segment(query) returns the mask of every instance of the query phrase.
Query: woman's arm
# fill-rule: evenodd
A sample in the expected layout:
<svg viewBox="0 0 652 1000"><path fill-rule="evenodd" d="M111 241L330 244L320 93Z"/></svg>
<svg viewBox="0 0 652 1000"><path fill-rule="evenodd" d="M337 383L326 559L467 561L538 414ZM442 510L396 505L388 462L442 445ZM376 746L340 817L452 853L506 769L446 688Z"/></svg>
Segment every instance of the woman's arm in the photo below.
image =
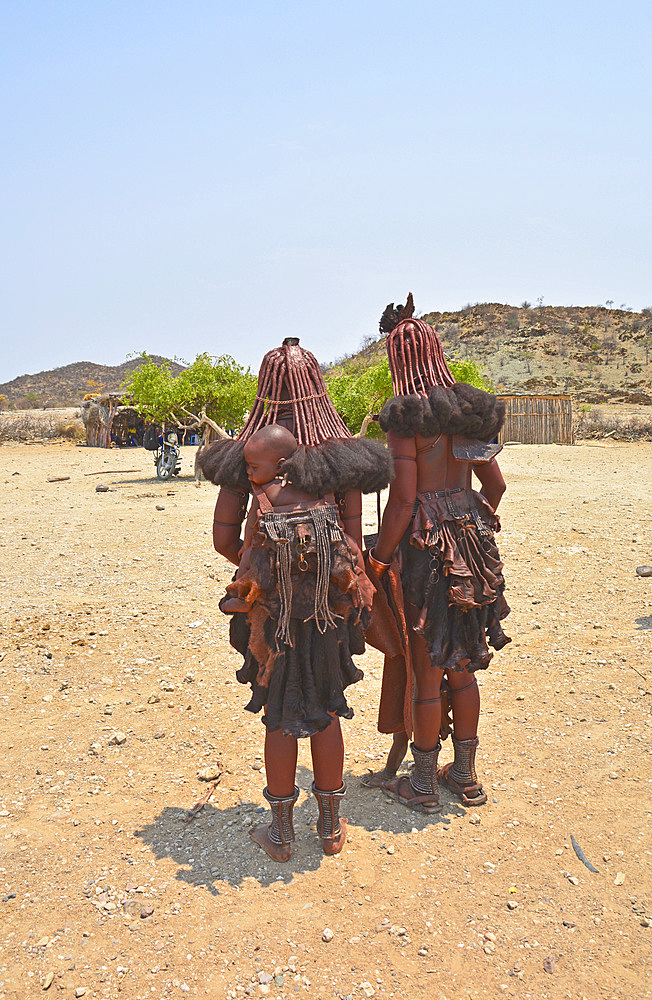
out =
<svg viewBox="0 0 652 1000"><path fill-rule="evenodd" d="M251 503L245 523L243 550L245 550L251 547L254 530L258 517L258 513L259 507L257 497L254 496Z"/></svg>
<svg viewBox="0 0 652 1000"><path fill-rule="evenodd" d="M495 511L506 489L506 485L497 461L494 458L491 462L479 464L472 467L475 475L482 484L481 494Z"/></svg>
<svg viewBox="0 0 652 1000"><path fill-rule="evenodd" d="M243 507L245 500L244 494L235 491L225 487L221 487L217 499L214 513L213 528L213 544L216 551L237 566L239 562L239 552L241 547L240 532L241 525L244 514Z"/></svg>
<svg viewBox="0 0 652 1000"><path fill-rule="evenodd" d="M417 479L416 442L414 438L402 438L391 431L387 431L387 443L394 460L395 477L391 483L388 501L383 514L378 540L373 552L374 557L382 563L391 563L392 556L411 520L416 497Z"/></svg>
<svg viewBox="0 0 652 1000"><path fill-rule="evenodd" d="M339 511L339 519L345 532L353 538L361 550L363 544L362 535L362 523L361 519L362 511L362 493L356 489L348 492L344 496L344 509Z"/></svg>

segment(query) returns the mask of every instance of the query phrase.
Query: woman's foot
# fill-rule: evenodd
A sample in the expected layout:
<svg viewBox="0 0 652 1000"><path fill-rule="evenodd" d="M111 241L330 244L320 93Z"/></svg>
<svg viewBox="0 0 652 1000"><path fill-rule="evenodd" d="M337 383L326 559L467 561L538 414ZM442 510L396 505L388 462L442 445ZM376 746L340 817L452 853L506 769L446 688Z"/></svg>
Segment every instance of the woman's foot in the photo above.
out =
<svg viewBox="0 0 652 1000"><path fill-rule="evenodd" d="M451 791L458 796L465 806L481 806L487 802L487 796L477 776L475 768L475 761L476 753L479 743L477 736L464 740L458 740L453 733L452 739L454 750L454 761L441 768L438 772L438 779L444 782Z"/></svg>
<svg viewBox="0 0 652 1000"><path fill-rule="evenodd" d="M482 784L478 781L470 781L465 784L457 780L452 773L453 761L443 766L438 772L438 777L439 781L444 783L461 801L466 806L479 806L484 805L487 801L487 796L483 789Z"/></svg>
<svg viewBox="0 0 652 1000"><path fill-rule="evenodd" d="M370 772L361 778L362 784L367 787L382 787L395 777L399 768L407 753L408 745L408 738L406 732L398 732L393 735L393 742L388 755L387 761L384 768L378 772Z"/></svg>
<svg viewBox="0 0 652 1000"><path fill-rule="evenodd" d="M384 790L402 804L416 810L428 813L438 813L442 807L435 792L426 794L420 793L415 790L408 775L400 775L381 785Z"/></svg>
<svg viewBox="0 0 652 1000"><path fill-rule="evenodd" d="M285 843L278 844L271 840L269 835L270 827L264 824L260 824L250 829L249 834L253 841L259 845L272 860L279 862L286 862L290 859L292 852L291 843Z"/></svg>
<svg viewBox="0 0 652 1000"><path fill-rule="evenodd" d="M336 855L340 853L346 841L346 831L347 819L339 818L339 834L331 838L322 838L322 845L323 853L328 856Z"/></svg>
<svg viewBox="0 0 652 1000"><path fill-rule="evenodd" d="M250 836L272 859L278 862L285 862L290 859L292 850L291 845L295 838L293 824L293 808L299 794L298 786L294 786L293 795L285 797L279 797L271 795L268 788L263 789L263 795L270 804L272 815L272 821L269 825L260 824L250 829Z"/></svg>
<svg viewBox="0 0 652 1000"><path fill-rule="evenodd" d="M332 791L322 791L317 789L313 780L312 791L317 801L319 809L319 815L317 823L317 831L322 843L323 852L327 855L334 855L340 852L346 840L346 829L347 819L339 819L339 806L346 793L346 786L344 782L339 789Z"/></svg>

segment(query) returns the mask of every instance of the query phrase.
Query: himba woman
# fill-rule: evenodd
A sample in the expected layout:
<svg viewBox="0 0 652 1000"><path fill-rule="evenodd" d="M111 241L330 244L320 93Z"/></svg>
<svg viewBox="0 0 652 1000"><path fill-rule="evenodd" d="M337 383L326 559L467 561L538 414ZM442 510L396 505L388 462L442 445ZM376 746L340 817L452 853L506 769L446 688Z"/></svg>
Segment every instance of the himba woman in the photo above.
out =
<svg viewBox="0 0 652 1000"><path fill-rule="evenodd" d="M264 708L266 787L264 794L272 809L271 823L255 827L250 835L275 861L288 861L294 836L292 813L299 791L295 784L298 738L310 737L314 779L312 788L319 806L318 832L326 855L340 852L345 839L345 820L339 819L339 804L346 791L343 781L343 744L340 719L354 716L343 693L347 686L363 677L351 657L364 651L363 633L373 590L363 573L357 584L341 569L348 558L352 574L361 572L346 536L361 546L361 493L382 489L390 479L391 461L381 444L353 437L333 407L316 359L293 338L287 338L281 347L266 353L260 369L256 402L237 440L213 442L199 458L204 476L221 487L215 509L213 535L215 549L237 566L241 552L240 530L251 488L259 478L251 453L244 457L245 444L260 430L274 423L288 429L298 445L278 454L262 441L263 452L256 461L274 464L279 485L264 488L273 495L290 483L299 498L322 498L318 517L308 510L298 511L262 511L254 535L257 594L240 594L252 602L248 614L233 614L230 633L231 644L244 656L244 665L237 673L238 681L251 684L252 696L247 709L255 713ZM261 504L265 493L257 489L254 503Z"/></svg>
<svg viewBox="0 0 652 1000"><path fill-rule="evenodd" d="M396 734L385 771L368 777L365 784L380 785L404 804L430 812L439 810L438 779L444 782L466 805L482 805L487 801L475 768L480 701L475 671L486 668L492 656L486 641L498 650L508 642L499 622L510 612L504 598L503 568L493 536L501 528L495 511L506 486L495 457L501 447L490 443L502 426L505 405L490 394L456 381L449 369L437 334L426 322L411 318L414 310L411 294L405 307L388 306L381 321L381 331L388 331L387 348L395 397L386 403L379 417L396 469L375 548L369 555L371 581L387 589L392 574L400 573L399 591L407 650L400 677L392 676L398 660L386 657L379 718L394 718L394 724L378 727ZM447 714L442 718L442 680L452 707L454 760L438 771L440 734L449 732ZM414 765L409 775L395 776L406 749L411 730ZM483 486L480 494L471 489L472 471Z"/></svg>

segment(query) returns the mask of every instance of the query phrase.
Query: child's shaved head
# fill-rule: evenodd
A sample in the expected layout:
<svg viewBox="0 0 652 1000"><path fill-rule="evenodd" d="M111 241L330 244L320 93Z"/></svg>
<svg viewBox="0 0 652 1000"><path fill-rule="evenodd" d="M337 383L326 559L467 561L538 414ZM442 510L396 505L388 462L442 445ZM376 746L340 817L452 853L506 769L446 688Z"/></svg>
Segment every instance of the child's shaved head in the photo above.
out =
<svg viewBox="0 0 652 1000"><path fill-rule="evenodd" d="M277 459L290 457L298 447L295 437L287 428L273 423L262 428L253 434L246 443L245 448L252 443L266 450L270 457Z"/></svg>
<svg viewBox="0 0 652 1000"><path fill-rule="evenodd" d="M260 485L270 482L277 477L279 465L283 460L289 458L296 450L298 446L296 439L289 430L279 425L267 425L256 432L247 440L244 446L244 457L246 465L247 475L252 483Z"/></svg>

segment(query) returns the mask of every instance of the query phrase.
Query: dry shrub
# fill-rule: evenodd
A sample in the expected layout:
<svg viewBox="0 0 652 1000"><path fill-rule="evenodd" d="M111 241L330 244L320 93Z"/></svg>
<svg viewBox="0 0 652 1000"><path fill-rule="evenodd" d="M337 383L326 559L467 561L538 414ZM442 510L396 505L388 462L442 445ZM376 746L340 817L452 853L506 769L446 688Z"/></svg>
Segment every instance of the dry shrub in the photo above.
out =
<svg viewBox="0 0 652 1000"><path fill-rule="evenodd" d="M593 408L581 408L574 413L574 425L575 437L579 439L598 439L608 437L614 440L630 441L645 440L652 440L652 406L648 412L624 412L597 407Z"/></svg>
<svg viewBox="0 0 652 1000"><path fill-rule="evenodd" d="M64 438L70 440L80 441L85 439L85 430L80 416L62 418L60 411L44 411L33 413L22 411L0 412L0 441L40 441Z"/></svg>
<svg viewBox="0 0 652 1000"><path fill-rule="evenodd" d="M56 420L54 427L54 436L71 440L78 441L85 440L86 434L82 420L78 417L71 420Z"/></svg>

